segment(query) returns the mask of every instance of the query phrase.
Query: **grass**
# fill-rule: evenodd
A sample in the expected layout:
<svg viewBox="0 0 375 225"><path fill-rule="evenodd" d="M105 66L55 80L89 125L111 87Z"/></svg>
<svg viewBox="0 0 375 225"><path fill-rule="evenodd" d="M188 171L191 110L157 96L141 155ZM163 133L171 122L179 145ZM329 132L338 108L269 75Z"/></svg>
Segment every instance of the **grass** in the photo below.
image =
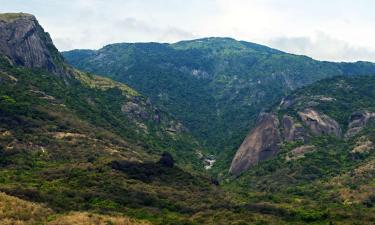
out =
<svg viewBox="0 0 375 225"><path fill-rule="evenodd" d="M25 13L4 13L0 14L0 21L11 22L21 17L32 17L33 15Z"/></svg>

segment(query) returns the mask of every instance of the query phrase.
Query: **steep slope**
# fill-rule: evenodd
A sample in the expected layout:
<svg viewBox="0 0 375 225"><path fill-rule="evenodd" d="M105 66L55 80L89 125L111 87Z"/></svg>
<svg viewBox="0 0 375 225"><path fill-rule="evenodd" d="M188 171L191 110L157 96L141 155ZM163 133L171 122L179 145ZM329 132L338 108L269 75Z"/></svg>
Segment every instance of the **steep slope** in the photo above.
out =
<svg viewBox="0 0 375 225"><path fill-rule="evenodd" d="M230 170L237 178L230 178L225 185L228 190L235 191L242 191L245 196L257 196L253 193L265 193L272 202L282 204L286 202L300 209L308 209L307 219L312 221L320 221L327 217L341 218L345 211L351 211L347 221L342 221L338 224L344 224L354 218L367 218L361 223L370 224L375 223L374 213L375 185L375 169L374 165L375 155L375 93L375 78L371 76L355 77L337 77L323 80L296 91L259 116L257 124L244 141L234 158ZM279 134L280 135L269 135L269 129ZM266 130L260 130L267 125Z"/></svg>
<svg viewBox="0 0 375 225"><path fill-rule="evenodd" d="M320 136L329 136L343 142L357 142L351 139L358 138L358 135L375 117L374 109L375 105L373 101L375 94L372 89L375 85L375 80L371 77L364 77L350 78L340 77L330 80L326 80L302 89L282 100L279 105L268 112L260 115L260 119L255 127L250 133L241 146L233 160L230 172L237 175L255 165L260 161L269 158L277 153L282 149L281 145L285 143L294 142L298 142L306 146L311 146L311 140ZM315 149L311 147L301 147L294 150L293 154L302 155ZM273 134L267 133L267 129L273 131ZM367 140L366 136L360 138ZM265 129L265 123L269 126ZM370 148L371 142L367 142Z"/></svg>
<svg viewBox="0 0 375 225"><path fill-rule="evenodd" d="M340 148L341 159L331 151L325 168L337 168L323 177L335 176L327 182L312 179L316 169L309 168L302 174L299 169L289 176L309 174L299 181L313 180L306 186L297 185L295 189L289 189L285 180L279 180L283 173L272 174L272 168L258 164L259 168L268 168L267 172L258 169L255 177L249 172L224 187L231 191L224 191L217 181L191 172L191 168L203 168L194 151L202 148L175 119L149 102L136 91L123 84L104 78L71 69L68 65L55 63L54 67L69 71L69 75L52 71L45 65L32 66L18 63L9 55L0 57L0 192L0 222L14 224L172 224L320 224L324 223L357 224L371 224L374 220L374 201L370 191L373 186L373 160L368 150L374 137L362 138L355 147L354 161L338 168L332 157L347 162L346 148ZM371 128L372 109L353 114L346 136L357 136ZM357 101L367 105L373 95L366 92L374 90L369 84L368 90L356 96L367 94L370 98ZM327 143L336 148L341 145L329 139L319 139L322 147ZM282 166L282 148L273 160ZM7 18L24 20L24 16L8 14ZM327 112L314 109L341 123L337 118ZM263 193L265 189L278 189L278 192ZM335 187L334 191L321 192L328 187ZM288 132L288 138L293 139L295 132ZM371 84L373 78L361 81ZM166 149L174 155L166 153L159 157ZM284 187L288 187L284 193L279 190ZM291 143L288 148L299 145ZM334 195L338 189L341 196ZM32 55L27 49L25 55ZM283 132L279 130L281 140ZM312 197L300 197L304 194ZM34 17L29 17L32 24ZM311 142L316 147L319 143ZM358 189L353 186L354 181Z"/></svg>
<svg viewBox="0 0 375 225"><path fill-rule="evenodd" d="M1 52L0 63L0 189L4 193L4 198L0 198L0 209L2 203L6 204L1 222L12 224L146 224L223 224L251 222L260 222L272 224L279 224L289 220L299 222L298 218L293 216L293 210L271 205L266 205L261 202L245 203L238 200L235 194L226 192L218 186L218 182L207 177L191 172L193 167L197 170L203 167L197 157L196 150L201 154L205 152L183 126L169 115L156 107L134 90L123 84L104 78L74 70L64 63L52 61L54 70L46 64L25 64L14 60L23 54L34 57L31 48L25 48L15 56ZM18 30L18 19L25 23L36 24L33 16L19 14L8 14L0 16L12 19L6 29ZM166 152L159 161L160 154L166 150L173 154L173 158ZM50 53L42 46L41 52ZM144 222L130 218L142 219L149 222ZM40 41L45 38L36 36ZM41 32L37 35L47 35Z"/></svg>
<svg viewBox="0 0 375 225"><path fill-rule="evenodd" d="M118 81L127 83L141 93L150 97L151 101L159 105L182 121L187 127L200 141L222 153L228 154L217 160L219 164L230 158L233 151L241 142L261 111L292 91L299 87L310 84L321 79L338 75L354 75L375 74L375 66L370 63L340 63L320 62L304 56L293 55L259 45L227 38L206 38L196 40L179 42L174 44L144 43L130 44L126 43L109 45L97 51L87 50L75 50L63 53L66 59L74 66L85 71L106 75ZM229 165L222 165L223 169Z"/></svg>
<svg viewBox="0 0 375 225"><path fill-rule="evenodd" d="M38 64L31 61L41 58L48 59L49 51L46 43L36 44L40 51L33 52L33 43L13 55L1 50L0 55L0 172L0 191L31 201L45 203L51 210L64 214L73 211L85 211L129 215L150 220L157 224L164 224L170 221L186 220L193 214L212 205L214 198L218 205L227 203L225 196L208 178L191 174L175 166L166 165L158 160L163 151L171 152L180 166L190 170L204 168L196 154L196 150L203 150L180 123L175 120L168 114L156 108L145 98L124 84L117 83L108 79L75 71L63 62L50 61L51 64ZM22 38L30 30L18 28L34 26L37 31L41 29L33 16L21 14L8 14L0 16L12 19L1 23L7 23L7 30L19 31ZM55 222L59 225L65 221L84 220L86 216L73 214ZM38 32L33 40L48 40L43 32ZM29 63L16 61L24 54ZM36 57L41 51L47 55ZM94 223L101 219L93 217ZM107 221L113 220L108 216Z"/></svg>
<svg viewBox="0 0 375 225"><path fill-rule="evenodd" d="M159 154L163 151L171 151L174 155L177 149L181 154L177 159L188 164L195 161L195 166L203 168L196 155L196 151L204 151L191 136L183 125L166 113L151 104L149 100L124 84L117 83L94 75L90 75L76 71L65 63L63 58L54 46L48 34L43 29L32 15L20 13L16 14L9 13L0 15L0 23L3 28L0 42L1 46L0 51L2 56L3 86L2 92L4 100L15 101L14 106L9 103L9 107L17 107L19 95L27 95L21 101L31 101L39 103L36 99L42 99L48 103L55 104L54 110L67 106L69 110L74 111L78 117L95 126L100 126L110 130L116 134L135 143L140 143L151 152ZM50 77L37 70L43 70L56 75L58 77ZM12 68L12 66L21 66L32 69L33 71ZM32 109L24 108L25 113ZM12 80L12 76L17 78ZM17 76L21 76L19 80Z"/></svg>
<svg viewBox="0 0 375 225"><path fill-rule="evenodd" d="M234 158L232 163L231 172L236 175L243 173L241 180L250 179L254 181L251 186L261 188L282 189L283 185L300 184L309 181L330 178L341 175L361 167L371 170L375 154L374 136L375 132L375 105L373 100L375 96L375 78L364 76L355 78L339 77L321 81L295 92L283 100L266 113L261 115L260 118L269 117L282 122L269 124L270 128L278 131L280 135L263 137L266 134L258 131L258 127L263 127L264 125L261 119L246 139ZM273 150L274 154L261 159L262 151L268 151L267 143L254 149L256 140L272 139L274 146ZM261 183L267 179L267 187ZM373 178L369 177L368 182L373 182ZM257 137L254 140L248 137Z"/></svg>
<svg viewBox="0 0 375 225"><path fill-rule="evenodd" d="M25 66L29 68L43 68L52 73L62 76L69 76L69 68L65 64L63 58L53 44L49 34L45 32L33 15L22 13L7 13L0 15L0 28L1 32L0 41L0 52L8 59L11 64Z"/></svg>

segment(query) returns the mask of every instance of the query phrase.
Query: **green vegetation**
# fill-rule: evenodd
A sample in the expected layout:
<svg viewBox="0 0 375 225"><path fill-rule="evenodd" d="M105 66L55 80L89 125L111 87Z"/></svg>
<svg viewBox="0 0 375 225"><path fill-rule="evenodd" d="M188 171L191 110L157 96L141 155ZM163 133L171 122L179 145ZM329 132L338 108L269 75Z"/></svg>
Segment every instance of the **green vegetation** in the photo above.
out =
<svg viewBox="0 0 375 225"><path fill-rule="evenodd" d="M237 178L228 177L224 185L225 189L232 192L242 192L244 198L259 198L259 194L254 193L262 193L262 198L277 204L287 205L298 209L299 217L306 222L336 221L340 223L355 223L351 220L363 218L364 224L375 222L373 202L375 179L375 145L375 125L373 121L368 124L356 135L350 138L338 138L327 136L315 136L311 134L306 142L285 142L276 157L260 163ZM277 105L271 110L276 111L280 118L286 114L294 117L298 121L297 112L308 107L312 107L338 121L344 132L346 132L350 115L354 112L362 110L375 111L375 91L375 78L371 76L362 76L360 77L337 77L320 81L292 93L287 99L294 103L286 109ZM314 151L309 152L298 158L290 158L291 150L303 145L314 146ZM354 151L361 145L364 151Z"/></svg>
<svg viewBox="0 0 375 225"><path fill-rule="evenodd" d="M304 158L294 161L286 161L285 156L290 150L302 143L287 143L276 158L262 163L236 180L225 178L219 187L212 179L188 171L202 166L190 164L194 147L200 148L193 139L183 132L174 134L164 133L162 128L170 124L171 117L165 112L157 124L154 120L154 108L140 95L125 86L96 76L79 73L67 81L46 72L13 67L4 62L1 64L0 131L0 191L26 200L45 204L48 209L40 214L30 215L28 221L56 224L66 221L109 220L115 224L129 217L149 221L153 224L326 224L332 223L349 224L374 220L373 196L370 191L374 184L373 153L366 153L354 158L350 151L356 141L343 141L328 137L317 137L311 140L318 149ZM339 79L358 89L356 103L345 98L343 102L352 103L354 108L362 104L373 105L360 95L371 96L373 89L360 83L373 84L372 77L354 78L339 78L318 83L301 91L294 92L296 96L311 93L305 96L326 95L315 85L326 85L324 91L333 91L328 84L337 84ZM183 170L178 167L167 167L157 162L163 150L170 150ZM121 111L121 103L128 102L142 105L151 116L139 117L139 111ZM368 126L363 132L375 142L374 126ZM139 125L139 121L147 125L147 132ZM330 96L337 98L344 93L336 89L337 96ZM77 214L77 210L88 213Z"/></svg>
<svg viewBox="0 0 375 225"><path fill-rule="evenodd" d="M151 101L173 115L186 126L199 141L208 148L213 149L217 159L212 172L221 175L225 174L235 151L251 128L260 112L270 107L282 97L301 87L322 79L339 75L352 76L356 75L375 74L375 66L370 63L361 62L355 63L334 63L317 61L307 57L288 54L274 49L259 45L227 38L206 38L190 41L185 41L172 44L144 43L126 44L128 43L108 45L98 51L84 50L76 50L63 53L68 62L82 70L103 75L127 84L144 95L150 97Z"/></svg>
<svg viewBox="0 0 375 225"><path fill-rule="evenodd" d="M362 62L354 64L319 62L306 57L291 55L259 45L226 38L211 38L182 42L170 45L153 43L110 45L98 51L85 50L69 52L65 55L78 67L108 75L120 82L127 82L130 86L98 76L77 71L68 66L35 19L23 21L35 27L41 46L39 56L31 55L30 62L44 53L53 58L37 71L11 65L4 57L0 58L0 224L63 224L131 224L190 225L201 224L222 225L234 224L375 224L375 151L375 124L372 120L354 137L343 139L309 134L306 142L283 142L280 153L272 159L262 162L237 178L228 176L227 171L233 152L261 110L276 111L280 117L287 113L297 119L298 111L311 106L337 120L345 132L348 126L347 119L352 112L359 110L374 111L375 81L373 77L357 77L353 76L374 73L374 64ZM295 100L291 107L283 108L278 105L271 106L293 90L321 79L336 75L344 76L321 81L294 92L288 97ZM219 155L213 174L219 174L219 181L203 170L202 158L212 159L211 154ZM295 148L305 144L312 146L308 153L293 158ZM10 21L24 14L4 14L0 20ZM22 51L9 58L17 65L16 57L22 57Z"/></svg>
<svg viewBox="0 0 375 225"><path fill-rule="evenodd" d="M0 15L0 21L11 22L21 17L32 17L32 15L31 14L23 13L3 13L1 14Z"/></svg>

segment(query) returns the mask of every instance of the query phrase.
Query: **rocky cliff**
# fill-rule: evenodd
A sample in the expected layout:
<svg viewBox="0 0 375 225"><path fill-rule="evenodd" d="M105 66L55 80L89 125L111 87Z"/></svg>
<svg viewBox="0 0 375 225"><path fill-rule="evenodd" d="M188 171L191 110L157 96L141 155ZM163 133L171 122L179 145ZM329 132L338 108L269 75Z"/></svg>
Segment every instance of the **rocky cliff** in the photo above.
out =
<svg viewBox="0 0 375 225"><path fill-rule="evenodd" d="M0 51L13 65L24 66L30 68L39 68L63 76L69 75L69 67L64 62L63 58L55 47L48 33L45 32L33 15L22 13L7 13L5 14L0 14Z"/></svg>
<svg viewBox="0 0 375 225"><path fill-rule="evenodd" d="M271 110L271 113L261 114L260 118L250 133L245 139L237 151L233 159L229 172L236 176L262 161L270 158L279 152L281 145L288 142L297 142L302 144L287 154L289 160L301 158L306 152L310 152L314 150L313 146L309 145L311 137L330 136L339 139L349 139L354 137L362 131L369 123L375 117L375 113L368 110L362 110L351 112L332 113L332 110L336 110L341 103L345 108L348 108L348 103L344 101L340 102L334 98L329 96L316 96L318 95L306 96L302 95L296 97L290 96L286 99L282 100L278 107ZM324 112L329 112L339 118L343 115L349 114L346 122L341 121L341 124ZM341 88L347 88L343 85Z"/></svg>
<svg viewBox="0 0 375 225"><path fill-rule="evenodd" d="M246 138L238 150L232 162L230 169L230 173L237 175L262 160L264 160L276 154L279 149L278 145L281 140L281 136L279 130L279 121L276 115L268 113L263 113L260 117L257 123L257 125L252 131Z"/></svg>

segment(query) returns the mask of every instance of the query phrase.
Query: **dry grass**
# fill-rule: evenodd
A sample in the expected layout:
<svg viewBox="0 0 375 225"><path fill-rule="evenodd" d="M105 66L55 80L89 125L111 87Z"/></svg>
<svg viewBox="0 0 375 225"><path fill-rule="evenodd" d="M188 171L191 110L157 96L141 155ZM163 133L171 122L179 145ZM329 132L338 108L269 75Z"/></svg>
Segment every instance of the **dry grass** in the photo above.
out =
<svg viewBox="0 0 375 225"><path fill-rule="evenodd" d="M41 205L26 201L22 200L18 198L7 195L3 193L0 193L0 224L4 225L33 224L39 223L44 220L44 218L51 214L53 211Z"/></svg>
<svg viewBox="0 0 375 225"><path fill-rule="evenodd" d="M117 88L122 91L123 94L127 96L139 96L139 93L125 84L113 81L110 79L94 75L90 76L86 74L79 71L75 71L75 77L79 80L85 85L91 88L94 88L99 89L104 91L113 88Z"/></svg>
<svg viewBox="0 0 375 225"><path fill-rule="evenodd" d="M112 216L92 214L85 212L74 212L64 215L56 216L52 210L42 205L20 199L0 192L0 225L34 225L38 224L57 225L150 225L150 223L142 221L138 221L124 216ZM51 222L50 218L54 218Z"/></svg>
<svg viewBox="0 0 375 225"><path fill-rule="evenodd" d="M139 221L134 220L127 217L119 216L109 216L93 214L76 212L70 214L59 217L55 220L51 222L48 223L48 225L149 225L150 223Z"/></svg>
<svg viewBox="0 0 375 225"><path fill-rule="evenodd" d="M33 16L31 14L23 13L2 13L4 14L0 14L0 21L11 22L21 17L29 17Z"/></svg>

